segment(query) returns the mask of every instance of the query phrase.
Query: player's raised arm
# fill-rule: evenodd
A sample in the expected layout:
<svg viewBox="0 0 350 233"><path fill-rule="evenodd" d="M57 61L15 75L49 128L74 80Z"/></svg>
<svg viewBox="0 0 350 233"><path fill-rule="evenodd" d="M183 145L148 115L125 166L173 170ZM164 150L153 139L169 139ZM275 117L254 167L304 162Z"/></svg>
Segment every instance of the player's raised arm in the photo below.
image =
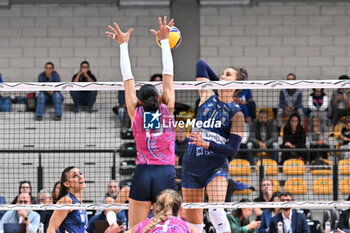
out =
<svg viewBox="0 0 350 233"><path fill-rule="evenodd" d="M196 65L196 81L219 81L219 78L215 73L204 60L199 60ZM208 90L204 89L205 90L197 90L199 91L200 101L199 105L203 104L208 98L214 94L213 90L209 89Z"/></svg>
<svg viewBox="0 0 350 233"><path fill-rule="evenodd" d="M121 31L117 23L114 23L114 27L109 25L108 28L113 32L106 32L107 36L117 41L120 45L120 65L124 83L125 91L125 101L129 116L133 120L135 110L138 104L138 99L136 95L135 85L134 78L132 73L128 49L128 43L131 32L134 30L131 28L125 33Z"/></svg>
<svg viewBox="0 0 350 233"><path fill-rule="evenodd" d="M173 60L169 43L169 37L170 29L174 23L172 18L167 25L167 17L165 16L162 21L161 17L158 18L159 24L159 29L160 30L156 31L152 29L150 31L160 40L162 52L163 78L163 87L162 102L167 106L168 110L172 112L174 108L175 100L175 95L173 83L173 77L174 73L173 68Z"/></svg>

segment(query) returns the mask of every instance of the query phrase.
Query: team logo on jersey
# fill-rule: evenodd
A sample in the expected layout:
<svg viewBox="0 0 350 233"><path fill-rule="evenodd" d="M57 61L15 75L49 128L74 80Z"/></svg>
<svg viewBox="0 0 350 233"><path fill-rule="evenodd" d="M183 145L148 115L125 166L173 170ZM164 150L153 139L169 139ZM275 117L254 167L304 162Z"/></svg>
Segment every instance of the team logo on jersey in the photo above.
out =
<svg viewBox="0 0 350 233"><path fill-rule="evenodd" d="M84 214L80 214L82 224L83 223L85 223L85 215Z"/></svg>
<svg viewBox="0 0 350 233"><path fill-rule="evenodd" d="M156 112L144 112L143 123L144 129L160 129L161 127L161 114L158 109L158 111Z"/></svg>
<svg viewBox="0 0 350 233"><path fill-rule="evenodd" d="M209 108L205 108L203 112L203 116L206 116L208 114L209 110Z"/></svg>

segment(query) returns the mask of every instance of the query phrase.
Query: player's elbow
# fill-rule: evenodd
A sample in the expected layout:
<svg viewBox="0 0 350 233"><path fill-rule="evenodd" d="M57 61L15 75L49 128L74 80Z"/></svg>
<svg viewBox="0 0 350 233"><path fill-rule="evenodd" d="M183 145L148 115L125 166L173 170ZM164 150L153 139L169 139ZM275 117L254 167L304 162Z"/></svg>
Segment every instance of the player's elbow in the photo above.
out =
<svg viewBox="0 0 350 233"><path fill-rule="evenodd" d="M205 61L201 59L199 60L198 61L196 65L197 70L203 67L206 67L207 65Z"/></svg>

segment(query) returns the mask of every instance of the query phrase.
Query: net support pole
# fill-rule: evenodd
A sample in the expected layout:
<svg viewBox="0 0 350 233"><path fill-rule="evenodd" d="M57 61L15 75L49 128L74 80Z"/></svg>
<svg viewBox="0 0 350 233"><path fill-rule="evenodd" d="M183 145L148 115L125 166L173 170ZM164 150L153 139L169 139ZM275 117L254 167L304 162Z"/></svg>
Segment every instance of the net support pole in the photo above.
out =
<svg viewBox="0 0 350 233"><path fill-rule="evenodd" d="M37 188L38 194L43 188L43 173L42 160L42 156L40 152L39 154L38 160L37 177L37 184L38 184Z"/></svg>
<svg viewBox="0 0 350 233"><path fill-rule="evenodd" d="M113 157L113 162L111 170L112 175L111 173L111 178L112 180L116 180L116 151L114 151L112 155Z"/></svg>
<svg viewBox="0 0 350 233"><path fill-rule="evenodd" d="M338 201L338 166L337 159L336 157L335 162L333 166L333 199L334 201Z"/></svg>
<svg viewBox="0 0 350 233"><path fill-rule="evenodd" d="M262 196L262 192L261 187L262 180L264 179L264 168L262 156L260 158L259 174L259 196L263 197Z"/></svg>

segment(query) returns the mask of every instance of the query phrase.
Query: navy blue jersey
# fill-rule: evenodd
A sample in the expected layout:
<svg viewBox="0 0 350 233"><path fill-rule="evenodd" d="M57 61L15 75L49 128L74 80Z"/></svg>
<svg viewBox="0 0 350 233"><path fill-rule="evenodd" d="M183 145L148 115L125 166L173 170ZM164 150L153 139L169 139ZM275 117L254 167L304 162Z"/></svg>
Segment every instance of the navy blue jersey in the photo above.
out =
<svg viewBox="0 0 350 233"><path fill-rule="evenodd" d="M241 108L235 102L227 103L221 102L217 95L212 95L207 101L197 108L196 122L202 122L204 123L199 125L202 127L192 127L192 132L200 132L203 139L210 142L214 142L218 144L226 144L230 135L231 123L232 125L231 119ZM192 144L188 144L183 160L183 169L184 171L196 174L204 174L211 171L227 162L227 158L214 152Z"/></svg>
<svg viewBox="0 0 350 233"><path fill-rule="evenodd" d="M85 233L86 230L88 225L88 220L87 215L85 210L74 210L68 214L60 226L57 232L58 233ZM69 193L67 194L72 200L73 204L81 204L79 200L73 195L73 194Z"/></svg>

